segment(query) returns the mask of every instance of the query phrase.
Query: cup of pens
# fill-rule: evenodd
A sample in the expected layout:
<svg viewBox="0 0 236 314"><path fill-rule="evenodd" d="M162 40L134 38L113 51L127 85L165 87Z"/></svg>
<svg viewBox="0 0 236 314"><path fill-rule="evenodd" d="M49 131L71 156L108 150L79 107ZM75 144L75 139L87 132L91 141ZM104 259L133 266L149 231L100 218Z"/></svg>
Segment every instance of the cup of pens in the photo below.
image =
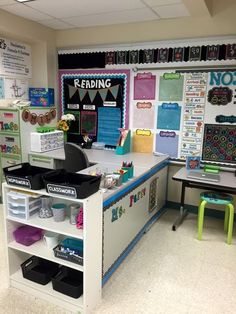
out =
<svg viewBox="0 0 236 314"><path fill-rule="evenodd" d="M131 179L134 175L134 169L133 162L123 162L122 164L122 168L123 170L127 170L128 172L128 178Z"/></svg>

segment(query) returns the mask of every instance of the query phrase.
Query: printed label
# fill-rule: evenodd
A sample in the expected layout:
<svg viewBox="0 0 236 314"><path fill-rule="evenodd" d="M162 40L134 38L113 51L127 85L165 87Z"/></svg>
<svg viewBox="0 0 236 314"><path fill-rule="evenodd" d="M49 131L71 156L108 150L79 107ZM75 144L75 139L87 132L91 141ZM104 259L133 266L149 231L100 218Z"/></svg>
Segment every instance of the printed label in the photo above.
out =
<svg viewBox="0 0 236 314"><path fill-rule="evenodd" d="M10 176L6 176L6 180L8 184L10 184L26 187L31 188L31 184L29 180L27 179L14 177Z"/></svg>
<svg viewBox="0 0 236 314"><path fill-rule="evenodd" d="M47 184L47 189L49 193L57 194L59 195L63 195L74 198L78 198L77 197L76 189L72 187L67 186L63 186L51 184Z"/></svg>

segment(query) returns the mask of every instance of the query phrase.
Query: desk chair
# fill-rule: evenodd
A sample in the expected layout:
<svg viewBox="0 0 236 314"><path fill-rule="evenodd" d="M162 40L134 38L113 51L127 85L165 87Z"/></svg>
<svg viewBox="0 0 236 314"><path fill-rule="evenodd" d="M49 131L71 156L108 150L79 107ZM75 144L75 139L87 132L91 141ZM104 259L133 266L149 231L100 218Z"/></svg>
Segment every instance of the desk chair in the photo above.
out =
<svg viewBox="0 0 236 314"><path fill-rule="evenodd" d="M88 167L89 167L89 162L86 154L82 148L81 148L76 144L67 142L64 146L65 154L65 160L63 166L64 169L69 172L76 172L84 169Z"/></svg>
<svg viewBox="0 0 236 314"><path fill-rule="evenodd" d="M219 205L225 205L226 207L225 211L224 226L224 231L227 232L227 244L231 244L232 240L233 225L234 219L234 213L233 198L231 195L223 193L218 193L212 192L208 191L210 192L202 192L200 195L201 201L198 210L198 239L201 240L202 238L202 234L204 219L204 212L205 206L207 203Z"/></svg>

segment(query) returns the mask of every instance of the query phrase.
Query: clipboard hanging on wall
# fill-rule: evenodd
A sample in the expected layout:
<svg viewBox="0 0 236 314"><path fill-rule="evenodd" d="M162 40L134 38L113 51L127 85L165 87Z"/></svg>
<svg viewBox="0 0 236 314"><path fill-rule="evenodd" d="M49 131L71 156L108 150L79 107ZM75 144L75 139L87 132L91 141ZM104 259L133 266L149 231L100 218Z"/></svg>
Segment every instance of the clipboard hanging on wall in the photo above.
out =
<svg viewBox="0 0 236 314"><path fill-rule="evenodd" d="M144 99L149 100L154 100L155 98L156 78L157 77L150 72L146 73L141 73L137 74L134 78L134 100L140 100Z"/></svg>

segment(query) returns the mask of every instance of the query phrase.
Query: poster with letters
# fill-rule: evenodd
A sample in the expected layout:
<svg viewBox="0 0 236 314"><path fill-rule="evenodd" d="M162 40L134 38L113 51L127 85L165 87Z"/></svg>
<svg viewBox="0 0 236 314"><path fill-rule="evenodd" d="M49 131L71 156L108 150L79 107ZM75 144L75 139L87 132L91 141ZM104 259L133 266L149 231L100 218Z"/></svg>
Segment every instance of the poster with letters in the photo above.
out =
<svg viewBox="0 0 236 314"><path fill-rule="evenodd" d="M31 54L31 46L16 41L3 38L0 38L0 75L6 75L14 77L21 77L30 78L32 77Z"/></svg>

